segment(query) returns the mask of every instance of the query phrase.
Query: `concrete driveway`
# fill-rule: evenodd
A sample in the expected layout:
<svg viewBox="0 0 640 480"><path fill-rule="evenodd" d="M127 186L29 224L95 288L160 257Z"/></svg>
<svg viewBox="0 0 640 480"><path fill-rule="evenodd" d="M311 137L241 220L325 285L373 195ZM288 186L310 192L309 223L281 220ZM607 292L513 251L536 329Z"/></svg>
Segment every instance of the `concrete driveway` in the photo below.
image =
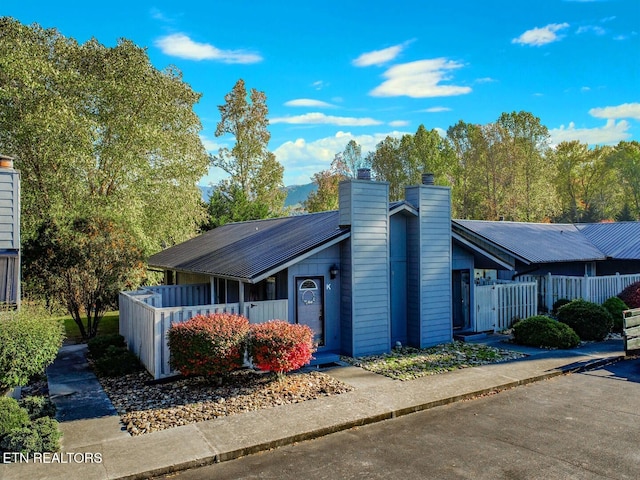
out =
<svg viewBox="0 0 640 480"><path fill-rule="evenodd" d="M172 479L214 478L219 479L446 479L640 479L640 359L622 361L600 369L558 377L481 398L448 405L301 443L223 463L171 475Z"/></svg>

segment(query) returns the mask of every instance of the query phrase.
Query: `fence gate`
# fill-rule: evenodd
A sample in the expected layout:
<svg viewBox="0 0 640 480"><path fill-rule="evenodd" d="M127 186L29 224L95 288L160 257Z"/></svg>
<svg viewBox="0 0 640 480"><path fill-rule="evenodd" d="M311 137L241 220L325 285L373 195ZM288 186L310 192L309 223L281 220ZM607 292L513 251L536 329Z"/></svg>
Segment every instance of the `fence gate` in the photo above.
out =
<svg viewBox="0 0 640 480"><path fill-rule="evenodd" d="M490 331L494 331L497 324L497 311L496 307L497 299L495 285L487 285L483 286L475 286L475 303L476 307L475 318L475 331L479 332Z"/></svg>

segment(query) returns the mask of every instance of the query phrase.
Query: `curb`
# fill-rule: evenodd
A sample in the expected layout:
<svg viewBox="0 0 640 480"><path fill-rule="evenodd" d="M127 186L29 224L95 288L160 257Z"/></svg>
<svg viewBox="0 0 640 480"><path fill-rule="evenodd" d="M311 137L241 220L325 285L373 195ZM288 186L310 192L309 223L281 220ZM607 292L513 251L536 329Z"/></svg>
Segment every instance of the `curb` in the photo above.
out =
<svg viewBox="0 0 640 480"><path fill-rule="evenodd" d="M237 459L246 456L297 443L302 441L311 440L356 427L377 423L437 407L472 399L489 394L494 394L517 387L534 383L567 374L585 372L623 360L624 356L613 357L596 359L583 365L574 367L570 365L558 368L539 375L463 394L424 403L371 416L367 416L351 421L302 433L259 444L219 453L199 459L146 471L118 478L122 480L135 480L174 473L190 469Z"/></svg>

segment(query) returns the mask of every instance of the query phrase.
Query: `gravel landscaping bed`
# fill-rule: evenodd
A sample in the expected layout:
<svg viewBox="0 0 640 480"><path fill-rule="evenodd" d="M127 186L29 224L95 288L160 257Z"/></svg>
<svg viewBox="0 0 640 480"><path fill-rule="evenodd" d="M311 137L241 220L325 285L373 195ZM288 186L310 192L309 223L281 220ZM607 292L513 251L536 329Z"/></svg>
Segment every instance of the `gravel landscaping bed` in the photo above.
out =
<svg viewBox="0 0 640 480"><path fill-rule="evenodd" d="M410 347L397 347L387 354L355 358L347 357L341 357L344 362L398 380L409 380L428 375L438 374L464 368L518 359L527 356L520 353L479 344L456 342L445 344L423 349L418 349Z"/></svg>
<svg viewBox="0 0 640 480"><path fill-rule="evenodd" d="M150 383L151 377L145 370L120 377L101 377L100 382L119 414L130 435L139 435L178 426L261 409L300 402L351 391L352 387L344 384L321 372L297 373L288 374L278 380L273 374L260 373L250 370L242 370L233 374L221 386L199 377L180 379L164 383Z"/></svg>

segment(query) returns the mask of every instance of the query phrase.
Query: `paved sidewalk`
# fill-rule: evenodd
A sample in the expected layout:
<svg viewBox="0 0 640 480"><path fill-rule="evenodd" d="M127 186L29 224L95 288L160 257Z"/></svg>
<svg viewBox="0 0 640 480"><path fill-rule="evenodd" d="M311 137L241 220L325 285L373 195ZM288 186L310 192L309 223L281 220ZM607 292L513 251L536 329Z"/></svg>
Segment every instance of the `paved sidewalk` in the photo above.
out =
<svg viewBox="0 0 640 480"><path fill-rule="evenodd" d="M64 347L55 363L49 370L50 391L61 408L59 415L63 432L63 452L56 463L0 464L0 479L61 479L80 478L87 480L126 478L142 478L227 460L304 440L311 439L356 426L372 423L488 393L619 360L624 354L622 340L602 342L567 351L548 351L500 343L502 336L492 335L476 342L529 353L529 357L509 362L464 369L404 382L396 381L353 367L336 367L325 372L355 387L352 392L305 402L231 416L134 437L124 432L112 406L104 405L105 397L101 389L84 389L94 381L81 348ZM75 396L91 412L89 400L93 398L102 410L99 418L76 419L80 415L67 408ZM81 355L77 363L70 363L72 355Z"/></svg>

